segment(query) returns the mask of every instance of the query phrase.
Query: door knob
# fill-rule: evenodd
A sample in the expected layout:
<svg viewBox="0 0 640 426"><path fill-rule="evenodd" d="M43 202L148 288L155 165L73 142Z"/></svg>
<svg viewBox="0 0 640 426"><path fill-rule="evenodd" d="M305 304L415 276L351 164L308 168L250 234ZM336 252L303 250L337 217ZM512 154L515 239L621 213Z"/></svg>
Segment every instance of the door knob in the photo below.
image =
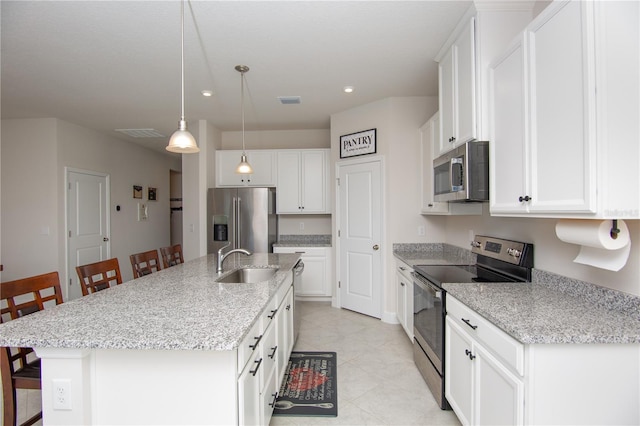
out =
<svg viewBox="0 0 640 426"><path fill-rule="evenodd" d="M373 246L373 250L377 251L379 248L379 244L378 246L377 244Z"/></svg>
<svg viewBox="0 0 640 426"><path fill-rule="evenodd" d="M109 240L109 238L107 237L103 237L103 241L106 242L110 241Z"/></svg>

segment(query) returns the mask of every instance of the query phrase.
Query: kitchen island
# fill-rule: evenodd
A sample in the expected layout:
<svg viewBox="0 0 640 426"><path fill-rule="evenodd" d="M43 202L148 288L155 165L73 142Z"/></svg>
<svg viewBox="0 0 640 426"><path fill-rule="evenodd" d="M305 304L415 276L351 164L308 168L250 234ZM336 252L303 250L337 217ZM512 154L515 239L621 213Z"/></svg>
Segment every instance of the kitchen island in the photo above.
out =
<svg viewBox="0 0 640 426"><path fill-rule="evenodd" d="M45 424L227 424L258 423L270 415L268 404L260 403L274 398L271 390L278 387L284 358L288 359L292 346L292 270L300 256L292 254L258 254L247 256L235 254L225 259L225 273L244 266L277 267L278 271L269 281L250 284L216 282L216 255L205 256L82 298L0 325L0 345L33 347L42 361L43 411ZM68 388L68 397L63 405L56 401L54 388ZM277 355L269 357L273 367L266 360L273 346L280 346Z"/></svg>

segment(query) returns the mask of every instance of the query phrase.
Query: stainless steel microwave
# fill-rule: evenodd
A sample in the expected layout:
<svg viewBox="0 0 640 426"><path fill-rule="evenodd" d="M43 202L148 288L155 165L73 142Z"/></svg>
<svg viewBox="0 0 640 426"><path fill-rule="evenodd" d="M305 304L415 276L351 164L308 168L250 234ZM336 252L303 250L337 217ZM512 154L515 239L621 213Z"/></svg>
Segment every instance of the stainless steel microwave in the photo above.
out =
<svg viewBox="0 0 640 426"><path fill-rule="evenodd" d="M433 162L434 200L441 202L483 202L489 200L489 143L485 140L468 142L437 158Z"/></svg>

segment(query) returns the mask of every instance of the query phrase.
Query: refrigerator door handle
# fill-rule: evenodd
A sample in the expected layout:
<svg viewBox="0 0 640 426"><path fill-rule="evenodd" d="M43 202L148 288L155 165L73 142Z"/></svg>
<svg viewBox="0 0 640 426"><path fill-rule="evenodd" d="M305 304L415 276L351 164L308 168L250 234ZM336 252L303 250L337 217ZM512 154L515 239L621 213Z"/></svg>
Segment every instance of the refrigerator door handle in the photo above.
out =
<svg viewBox="0 0 640 426"><path fill-rule="evenodd" d="M236 212L236 219L235 217L236 225L236 232L234 248L240 248L241 241L241 210L242 208L241 203L241 199L239 196L236 200L237 205Z"/></svg>

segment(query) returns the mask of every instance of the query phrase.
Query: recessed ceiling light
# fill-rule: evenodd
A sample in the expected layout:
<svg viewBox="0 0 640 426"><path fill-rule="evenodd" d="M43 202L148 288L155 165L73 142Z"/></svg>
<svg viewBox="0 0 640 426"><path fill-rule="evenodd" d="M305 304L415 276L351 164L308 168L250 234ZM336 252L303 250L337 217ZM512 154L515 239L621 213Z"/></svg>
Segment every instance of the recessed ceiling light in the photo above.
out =
<svg viewBox="0 0 640 426"><path fill-rule="evenodd" d="M354 87L352 86L345 86L343 89L345 93L352 93L354 91Z"/></svg>
<svg viewBox="0 0 640 426"><path fill-rule="evenodd" d="M208 97L214 96L213 95L213 91L209 90L202 90L201 92L203 96Z"/></svg>

